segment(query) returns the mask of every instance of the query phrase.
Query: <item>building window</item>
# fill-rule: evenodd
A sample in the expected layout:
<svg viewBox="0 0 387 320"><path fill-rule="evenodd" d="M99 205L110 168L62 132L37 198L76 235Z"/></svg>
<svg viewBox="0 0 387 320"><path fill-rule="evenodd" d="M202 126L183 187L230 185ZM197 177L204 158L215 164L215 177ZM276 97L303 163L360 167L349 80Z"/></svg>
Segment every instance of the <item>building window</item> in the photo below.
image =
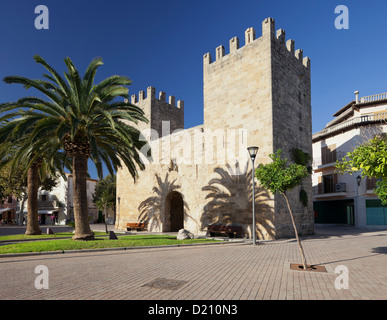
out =
<svg viewBox="0 0 387 320"><path fill-rule="evenodd" d="M322 164L326 164L331 163L336 161L336 145L332 145L328 146L322 147L321 152L322 160Z"/></svg>
<svg viewBox="0 0 387 320"><path fill-rule="evenodd" d="M42 201L47 201L47 195L42 195L41 198L42 196Z"/></svg>
<svg viewBox="0 0 387 320"><path fill-rule="evenodd" d="M9 196L8 199L9 200L6 202L11 203L13 202L12 196Z"/></svg>
<svg viewBox="0 0 387 320"><path fill-rule="evenodd" d="M336 192L337 176L337 174L330 174L328 175L324 175L323 178L323 187L324 193L332 193Z"/></svg>
<svg viewBox="0 0 387 320"><path fill-rule="evenodd" d="M336 151L336 146L334 143L333 145L322 147L321 150L322 165L334 162L337 160Z"/></svg>
<svg viewBox="0 0 387 320"><path fill-rule="evenodd" d="M366 177L366 190L373 190L377 187L376 186L377 181L381 181L381 179L372 178L368 177Z"/></svg>

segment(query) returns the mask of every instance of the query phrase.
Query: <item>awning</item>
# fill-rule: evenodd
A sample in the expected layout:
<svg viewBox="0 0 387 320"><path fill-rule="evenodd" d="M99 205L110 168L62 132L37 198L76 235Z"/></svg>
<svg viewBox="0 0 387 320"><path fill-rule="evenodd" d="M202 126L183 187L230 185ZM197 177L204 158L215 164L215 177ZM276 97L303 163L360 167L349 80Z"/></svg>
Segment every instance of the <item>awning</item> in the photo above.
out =
<svg viewBox="0 0 387 320"><path fill-rule="evenodd" d="M38 210L38 214L51 214L55 211L59 211L57 210Z"/></svg>
<svg viewBox="0 0 387 320"><path fill-rule="evenodd" d="M11 211L15 209L13 208L1 208L0 211L0 213L6 212L7 211Z"/></svg>
<svg viewBox="0 0 387 320"><path fill-rule="evenodd" d="M52 210L38 210L38 214L52 214L53 212L57 212L58 210L59 209L56 209ZM24 214L27 214L27 211L24 211Z"/></svg>

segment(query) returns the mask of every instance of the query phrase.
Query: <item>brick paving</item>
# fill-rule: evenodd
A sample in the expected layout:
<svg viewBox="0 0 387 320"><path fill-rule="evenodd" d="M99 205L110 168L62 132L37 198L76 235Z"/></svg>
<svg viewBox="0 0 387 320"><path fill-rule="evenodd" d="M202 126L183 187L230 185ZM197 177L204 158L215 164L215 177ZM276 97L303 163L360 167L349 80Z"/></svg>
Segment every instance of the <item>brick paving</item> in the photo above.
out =
<svg viewBox="0 0 387 320"><path fill-rule="evenodd" d="M221 300L330 300L364 299L381 300L387 299L387 231L362 231L351 228L316 228L316 235L303 239L304 250L309 264L322 265L326 267L327 273L296 271L290 270L290 263L300 263L299 251L294 239L261 242L255 247L248 243L235 243L182 247L153 248L94 252L0 258L0 274L2 274L0 296L0 300L42 300L46 299L57 300ZM49 289L35 289L34 283L37 276L34 272L37 265L46 265L49 271ZM335 273L335 267L345 265L349 271L349 289L335 289L335 280L339 275ZM166 279L187 281L175 290L150 287L145 285L156 279Z"/></svg>

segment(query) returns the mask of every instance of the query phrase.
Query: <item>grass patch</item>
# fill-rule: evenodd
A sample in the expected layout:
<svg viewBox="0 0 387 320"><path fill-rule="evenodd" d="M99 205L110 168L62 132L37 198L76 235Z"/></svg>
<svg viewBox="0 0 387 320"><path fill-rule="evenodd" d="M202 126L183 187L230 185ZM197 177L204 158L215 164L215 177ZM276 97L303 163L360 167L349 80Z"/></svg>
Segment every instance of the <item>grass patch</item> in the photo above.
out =
<svg viewBox="0 0 387 320"><path fill-rule="evenodd" d="M85 249L111 248L122 247L156 246L168 245L187 244L213 242L218 242L220 241L209 239L195 239L177 240L175 236L161 235L129 235L125 236L118 236L118 240L111 240L102 237L99 239L88 241L75 241L71 239L47 240L43 241L25 242L0 246L0 254L21 253L35 252L54 251L80 250Z"/></svg>
<svg viewBox="0 0 387 320"><path fill-rule="evenodd" d="M40 235L27 235L23 234L15 235L0 236L0 241L18 240L22 240L43 239L51 239L49 238L56 239L54 238L72 237L74 234L71 232L57 232L59 233L51 234L47 234L43 233ZM106 232L94 232L96 236L107 235Z"/></svg>

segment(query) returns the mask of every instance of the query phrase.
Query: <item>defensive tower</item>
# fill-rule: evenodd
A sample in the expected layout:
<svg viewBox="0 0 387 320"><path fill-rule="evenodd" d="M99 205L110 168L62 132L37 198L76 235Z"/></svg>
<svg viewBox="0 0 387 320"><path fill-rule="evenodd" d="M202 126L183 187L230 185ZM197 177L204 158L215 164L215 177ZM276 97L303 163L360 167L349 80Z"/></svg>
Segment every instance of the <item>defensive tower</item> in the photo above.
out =
<svg viewBox="0 0 387 320"><path fill-rule="evenodd" d="M255 163L270 161L268 155L279 149L283 149L283 155L291 159L291 150L297 148L312 155L311 94L310 59L303 56L303 50L295 48L294 39L286 40L284 29L275 30L275 20L267 17L262 23L262 35L256 39L254 27L245 30L245 45L240 47L238 37L230 38L228 54L222 44L216 48L214 62L210 53L206 53L203 58L204 123L200 126L184 130L166 137L162 135L162 121L170 121L170 131L184 128L184 106L181 101L175 107L173 96L168 104L162 92L156 100L154 88L148 87L146 98L144 92L140 92L139 97L133 96L131 102L143 108L150 121L148 127L154 129L160 139L154 141L159 146L166 141L171 142L169 150L159 151L165 162L148 164L145 171L140 172L140 178L134 183L127 170L119 170L117 182L117 202L118 216L116 227L124 230L127 222L143 221L148 223L148 229L152 231L171 231L183 227L196 234L206 233L208 224L219 223L243 226L245 236L251 236L252 205L251 194L251 163L226 163L222 165L215 163L197 163L193 158L191 163L175 163L171 151L179 142L177 138L185 135L187 144L194 140L193 146L205 150L213 147L192 138L195 131L202 132L224 130L223 143L216 148L226 148L229 141L226 135L227 130L243 130L240 142L245 146L256 145L260 148ZM257 186L256 201L256 226L258 238L267 239L295 236L285 202L280 195L272 195ZM300 201L300 187L288 194L300 234L311 234L314 230L311 179L304 179L302 186L308 197L307 206ZM241 170L244 174L234 175L236 169Z"/></svg>

